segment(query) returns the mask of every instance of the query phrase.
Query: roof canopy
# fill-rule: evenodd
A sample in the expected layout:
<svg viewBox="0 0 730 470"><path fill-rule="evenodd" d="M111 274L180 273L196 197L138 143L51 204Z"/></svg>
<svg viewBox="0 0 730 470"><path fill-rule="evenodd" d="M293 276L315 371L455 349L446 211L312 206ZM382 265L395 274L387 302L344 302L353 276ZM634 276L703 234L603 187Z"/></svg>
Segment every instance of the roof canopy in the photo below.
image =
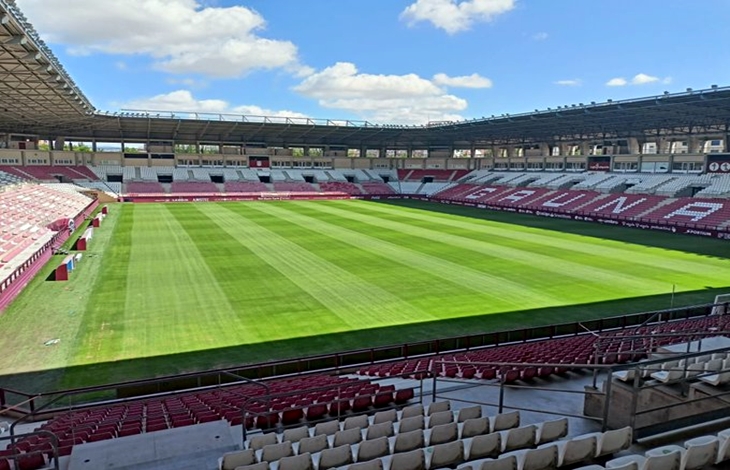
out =
<svg viewBox="0 0 730 470"><path fill-rule="evenodd" d="M64 137L68 139L135 142L166 141L185 144L198 143L259 143L269 145L341 145L351 147L397 148L416 147L457 147L527 144L669 136L685 137L691 134L726 134L730 128L730 86L631 100L573 105L511 116L505 115L462 122L442 123L420 126L376 125L362 121L337 121L300 118L275 118L164 112L99 113L93 107L12 1L0 0L0 132L37 135L43 138Z"/></svg>

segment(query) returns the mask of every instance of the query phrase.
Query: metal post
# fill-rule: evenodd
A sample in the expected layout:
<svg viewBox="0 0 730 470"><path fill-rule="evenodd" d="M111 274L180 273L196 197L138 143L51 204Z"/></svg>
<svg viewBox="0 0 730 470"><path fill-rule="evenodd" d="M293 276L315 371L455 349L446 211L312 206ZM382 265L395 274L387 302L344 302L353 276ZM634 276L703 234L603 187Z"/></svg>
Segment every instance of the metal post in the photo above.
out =
<svg viewBox="0 0 730 470"><path fill-rule="evenodd" d="M500 389L499 398L498 413L503 413L504 403L504 396L505 376L504 369L503 367L500 371L501 378L500 379Z"/></svg>
<svg viewBox="0 0 730 470"><path fill-rule="evenodd" d="M601 432L606 432L608 429L608 423L607 423L610 410L610 406L612 386L613 370L611 369L608 374L608 376L605 381L605 385L604 406Z"/></svg>

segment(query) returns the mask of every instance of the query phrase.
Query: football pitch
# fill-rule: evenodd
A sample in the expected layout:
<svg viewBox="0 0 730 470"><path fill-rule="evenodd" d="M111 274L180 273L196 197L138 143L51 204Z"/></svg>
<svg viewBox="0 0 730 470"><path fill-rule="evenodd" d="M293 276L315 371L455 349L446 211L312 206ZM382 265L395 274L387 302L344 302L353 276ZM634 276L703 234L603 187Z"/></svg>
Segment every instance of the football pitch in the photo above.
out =
<svg viewBox="0 0 730 470"><path fill-rule="evenodd" d="M0 318L0 385L27 390L45 390L121 381L277 359L488 331L587 319L713 301L715 294L730 292L730 251L728 242L409 201L386 203L359 201L291 201L283 202L211 203L114 205L69 282L52 282L47 279L60 258L55 258Z"/></svg>

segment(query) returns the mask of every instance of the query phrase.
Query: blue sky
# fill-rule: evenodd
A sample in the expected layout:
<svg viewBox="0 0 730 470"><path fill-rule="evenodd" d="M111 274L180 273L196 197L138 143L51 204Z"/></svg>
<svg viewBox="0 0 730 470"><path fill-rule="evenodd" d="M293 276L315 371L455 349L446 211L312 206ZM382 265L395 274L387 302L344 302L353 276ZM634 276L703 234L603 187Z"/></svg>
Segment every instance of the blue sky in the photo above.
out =
<svg viewBox="0 0 730 470"><path fill-rule="evenodd" d="M216 0L16 0L18 4L93 104L100 110L116 111L129 108L365 120L376 123L422 124L428 121L463 119L522 112L575 103L629 98L730 84L730 55L725 24L730 24L730 1L710 0Z"/></svg>

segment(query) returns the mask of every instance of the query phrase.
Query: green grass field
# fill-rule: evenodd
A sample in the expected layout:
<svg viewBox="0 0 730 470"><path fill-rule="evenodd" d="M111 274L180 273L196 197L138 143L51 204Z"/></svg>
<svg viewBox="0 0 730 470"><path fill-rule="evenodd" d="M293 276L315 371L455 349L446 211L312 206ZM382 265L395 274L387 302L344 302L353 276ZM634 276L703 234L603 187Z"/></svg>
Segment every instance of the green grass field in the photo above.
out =
<svg viewBox="0 0 730 470"><path fill-rule="evenodd" d="M669 307L671 290L676 288L675 306L709 302L719 293L730 292L730 249L727 242L408 201L382 203L359 201L283 202L116 205L68 283L46 281L57 261L53 261L0 318L0 385L29 390L44 390L111 382L312 354L476 332L570 321ZM47 340L60 340L46 347Z"/></svg>

